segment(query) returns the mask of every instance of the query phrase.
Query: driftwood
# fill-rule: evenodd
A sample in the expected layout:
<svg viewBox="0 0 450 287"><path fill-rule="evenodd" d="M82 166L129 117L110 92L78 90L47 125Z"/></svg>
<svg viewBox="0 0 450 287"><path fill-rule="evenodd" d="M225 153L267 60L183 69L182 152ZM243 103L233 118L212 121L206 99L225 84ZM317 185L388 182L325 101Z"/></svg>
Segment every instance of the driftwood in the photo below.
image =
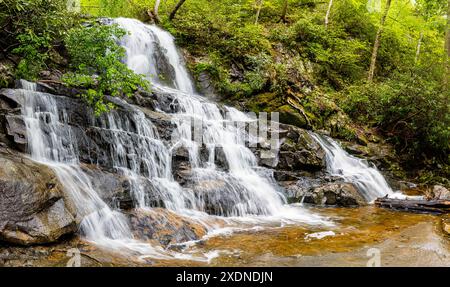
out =
<svg viewBox="0 0 450 287"><path fill-rule="evenodd" d="M375 202L375 206L386 208L405 211L421 213L437 213L441 214L446 213L450 213L450 200L439 199L437 200L419 200L397 199L386 198L378 198Z"/></svg>

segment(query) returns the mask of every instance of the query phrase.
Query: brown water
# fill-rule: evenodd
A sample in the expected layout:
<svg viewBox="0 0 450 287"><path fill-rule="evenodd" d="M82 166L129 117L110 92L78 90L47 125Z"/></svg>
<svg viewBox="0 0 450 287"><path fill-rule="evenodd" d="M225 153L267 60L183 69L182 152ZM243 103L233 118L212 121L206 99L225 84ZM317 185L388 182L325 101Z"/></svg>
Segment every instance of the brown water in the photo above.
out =
<svg viewBox="0 0 450 287"><path fill-rule="evenodd" d="M191 246L184 251L196 256L209 252L218 251L219 255L208 263L184 260L157 260L149 259L139 260L137 256L129 255L125 256L95 247L77 239L52 246L20 248L0 248L0 265L17 266L27 265L34 266L66 266L68 259L67 250L76 247L81 251L81 266L366 266L369 260L379 255L380 266L450 266L450 239L442 233L440 223L441 217L432 215L414 214L391 211L370 206L358 208L311 208L311 211L331 218L336 225L332 227L304 227L292 226L267 228L259 231L243 231L211 238ZM327 232L328 236L321 238L313 237L319 232ZM374 249L372 253L368 255L369 249Z"/></svg>

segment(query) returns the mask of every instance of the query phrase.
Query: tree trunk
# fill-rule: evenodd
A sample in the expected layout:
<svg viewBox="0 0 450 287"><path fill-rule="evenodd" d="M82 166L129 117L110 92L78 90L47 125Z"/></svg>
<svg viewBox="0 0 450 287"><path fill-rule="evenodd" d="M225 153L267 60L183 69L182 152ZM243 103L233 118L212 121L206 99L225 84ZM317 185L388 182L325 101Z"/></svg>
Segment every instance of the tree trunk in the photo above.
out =
<svg viewBox="0 0 450 287"><path fill-rule="evenodd" d="M385 9L384 10L381 20L380 26L377 32L374 44L369 71L368 76L368 81L372 83L373 79L375 71L377 55L380 44L381 38L381 36L383 32L386 19L390 8L391 2L393 0L387 0Z"/></svg>
<svg viewBox="0 0 450 287"><path fill-rule="evenodd" d="M329 3L325 18L325 27L327 27L329 22L329 18L331 10L333 4L333 0L330 0Z"/></svg>
<svg viewBox="0 0 450 287"><path fill-rule="evenodd" d="M155 23L158 24L160 23L159 12L159 6L161 1L160 0L156 0L155 3L153 12Z"/></svg>
<svg viewBox="0 0 450 287"><path fill-rule="evenodd" d="M173 20L174 19L177 12L184 3L187 0L180 0L177 4L173 10L170 14L169 16L169 20Z"/></svg>
<svg viewBox="0 0 450 287"><path fill-rule="evenodd" d="M255 25L257 25L259 20L260 13L263 5L263 0L256 0L257 9L255 21Z"/></svg>
<svg viewBox="0 0 450 287"><path fill-rule="evenodd" d="M419 58L421 47L422 42L423 38L423 30L422 32L421 30L420 35L417 46L415 58L415 62L416 64Z"/></svg>
<svg viewBox="0 0 450 287"><path fill-rule="evenodd" d="M447 87L449 81L450 69L450 0L448 0L447 15L447 25L446 34L445 45L447 57L446 56L446 60L447 72L445 76L444 74L444 81Z"/></svg>
<svg viewBox="0 0 450 287"><path fill-rule="evenodd" d="M281 21L284 23L286 23L286 18L288 6L288 0L284 0L282 11L281 17L280 20Z"/></svg>
<svg viewBox="0 0 450 287"><path fill-rule="evenodd" d="M390 209L406 211L412 212L427 213L441 214L450 213L450 201L441 199L439 200L429 200L431 201L423 200L407 200L387 198L379 198L374 201L376 206Z"/></svg>

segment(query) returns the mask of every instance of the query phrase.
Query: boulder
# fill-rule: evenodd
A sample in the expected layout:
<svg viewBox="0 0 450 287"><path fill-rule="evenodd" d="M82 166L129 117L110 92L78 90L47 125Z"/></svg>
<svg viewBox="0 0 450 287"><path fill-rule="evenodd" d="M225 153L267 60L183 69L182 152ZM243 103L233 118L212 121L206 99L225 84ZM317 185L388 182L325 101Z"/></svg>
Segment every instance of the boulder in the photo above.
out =
<svg viewBox="0 0 450 287"><path fill-rule="evenodd" d="M22 152L26 152L27 136L26 126L22 116L16 115L6 115L5 118L6 130L6 134L11 137L15 144L15 147Z"/></svg>
<svg viewBox="0 0 450 287"><path fill-rule="evenodd" d="M62 187L53 171L45 165L39 164L16 154L12 156L2 153L0 156L0 240L16 244L27 245L50 243L57 241L62 236L76 232L77 228L76 215L66 198L64 198Z"/></svg>
<svg viewBox="0 0 450 287"><path fill-rule="evenodd" d="M321 147L311 136L306 130L292 126L284 125L280 125L280 128L284 130L284 137L280 139L281 143L278 163L275 169L297 171L305 170L310 171L317 171L325 169L326 166L325 161L325 152Z"/></svg>
<svg viewBox="0 0 450 287"><path fill-rule="evenodd" d="M201 239L206 233L206 228L202 225L188 218L176 214L168 210L159 208L155 208L150 210L140 210L142 209L133 210L130 214L130 219L131 227L135 237L140 240L149 241L157 241L163 246Z"/></svg>
<svg viewBox="0 0 450 287"><path fill-rule="evenodd" d="M427 199L434 200L450 200L450 191L446 188L441 185L435 185L431 191L426 195Z"/></svg>
<svg viewBox="0 0 450 287"><path fill-rule="evenodd" d="M116 206L123 210L128 210L134 207L134 203L131 194L131 185L128 179L118 174L102 170L98 166L90 165L82 165L82 170L91 178L96 180L92 180L92 184L94 189L98 192L99 196L107 203L111 206Z"/></svg>
<svg viewBox="0 0 450 287"><path fill-rule="evenodd" d="M317 185L322 179L312 179L308 181L291 182L287 187L287 196L291 202L300 202L318 205L328 205L348 207L351 206L361 206L367 204L365 200L354 185L350 183L337 182L333 182Z"/></svg>

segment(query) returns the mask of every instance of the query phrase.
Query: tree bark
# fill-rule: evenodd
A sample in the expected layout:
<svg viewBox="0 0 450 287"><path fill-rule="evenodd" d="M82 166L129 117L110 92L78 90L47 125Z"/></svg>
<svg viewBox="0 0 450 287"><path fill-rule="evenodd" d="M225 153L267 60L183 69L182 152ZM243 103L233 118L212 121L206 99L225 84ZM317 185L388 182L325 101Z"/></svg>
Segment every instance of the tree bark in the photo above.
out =
<svg viewBox="0 0 450 287"><path fill-rule="evenodd" d="M431 213L450 213L450 201L441 199L442 200L429 200L431 201L423 200L408 200L385 198L379 198L374 201L376 206L390 209L407 211L412 212L417 212L424 213L422 212Z"/></svg>
<svg viewBox="0 0 450 287"><path fill-rule="evenodd" d="M393 0L387 0L385 9L384 10L381 20L380 26L377 32L374 44L369 71L368 76L368 82L372 82L374 76L376 64L377 55L380 44L381 38L383 32L386 19L390 8L391 2Z"/></svg>
<svg viewBox="0 0 450 287"><path fill-rule="evenodd" d="M288 0L284 0L282 11L281 17L280 20L281 21L284 23L286 23L286 19L288 6Z"/></svg>
<svg viewBox="0 0 450 287"><path fill-rule="evenodd" d="M416 50L415 61L416 64L419 58L421 47L422 42L423 38L423 31L421 31Z"/></svg>
<svg viewBox="0 0 450 287"><path fill-rule="evenodd" d="M174 19L177 12L184 3L187 0L180 0L172 11L169 16L169 20L173 20Z"/></svg>
<svg viewBox="0 0 450 287"><path fill-rule="evenodd" d="M158 24L160 23L159 12L159 6L161 1L160 0L156 0L155 3L153 12L155 23Z"/></svg>
<svg viewBox="0 0 450 287"><path fill-rule="evenodd" d="M447 27L446 32L445 47L447 55L446 58L446 64L447 72L445 76L444 74L444 83L448 86L450 71L450 0L448 0L447 15Z"/></svg>
<svg viewBox="0 0 450 287"><path fill-rule="evenodd" d="M325 18L325 27L327 27L329 22L329 18L331 10L333 4L333 0L330 0L329 3Z"/></svg>
<svg viewBox="0 0 450 287"><path fill-rule="evenodd" d="M255 20L255 25L257 25L259 20L260 13L263 5L263 0L256 0L257 10Z"/></svg>

